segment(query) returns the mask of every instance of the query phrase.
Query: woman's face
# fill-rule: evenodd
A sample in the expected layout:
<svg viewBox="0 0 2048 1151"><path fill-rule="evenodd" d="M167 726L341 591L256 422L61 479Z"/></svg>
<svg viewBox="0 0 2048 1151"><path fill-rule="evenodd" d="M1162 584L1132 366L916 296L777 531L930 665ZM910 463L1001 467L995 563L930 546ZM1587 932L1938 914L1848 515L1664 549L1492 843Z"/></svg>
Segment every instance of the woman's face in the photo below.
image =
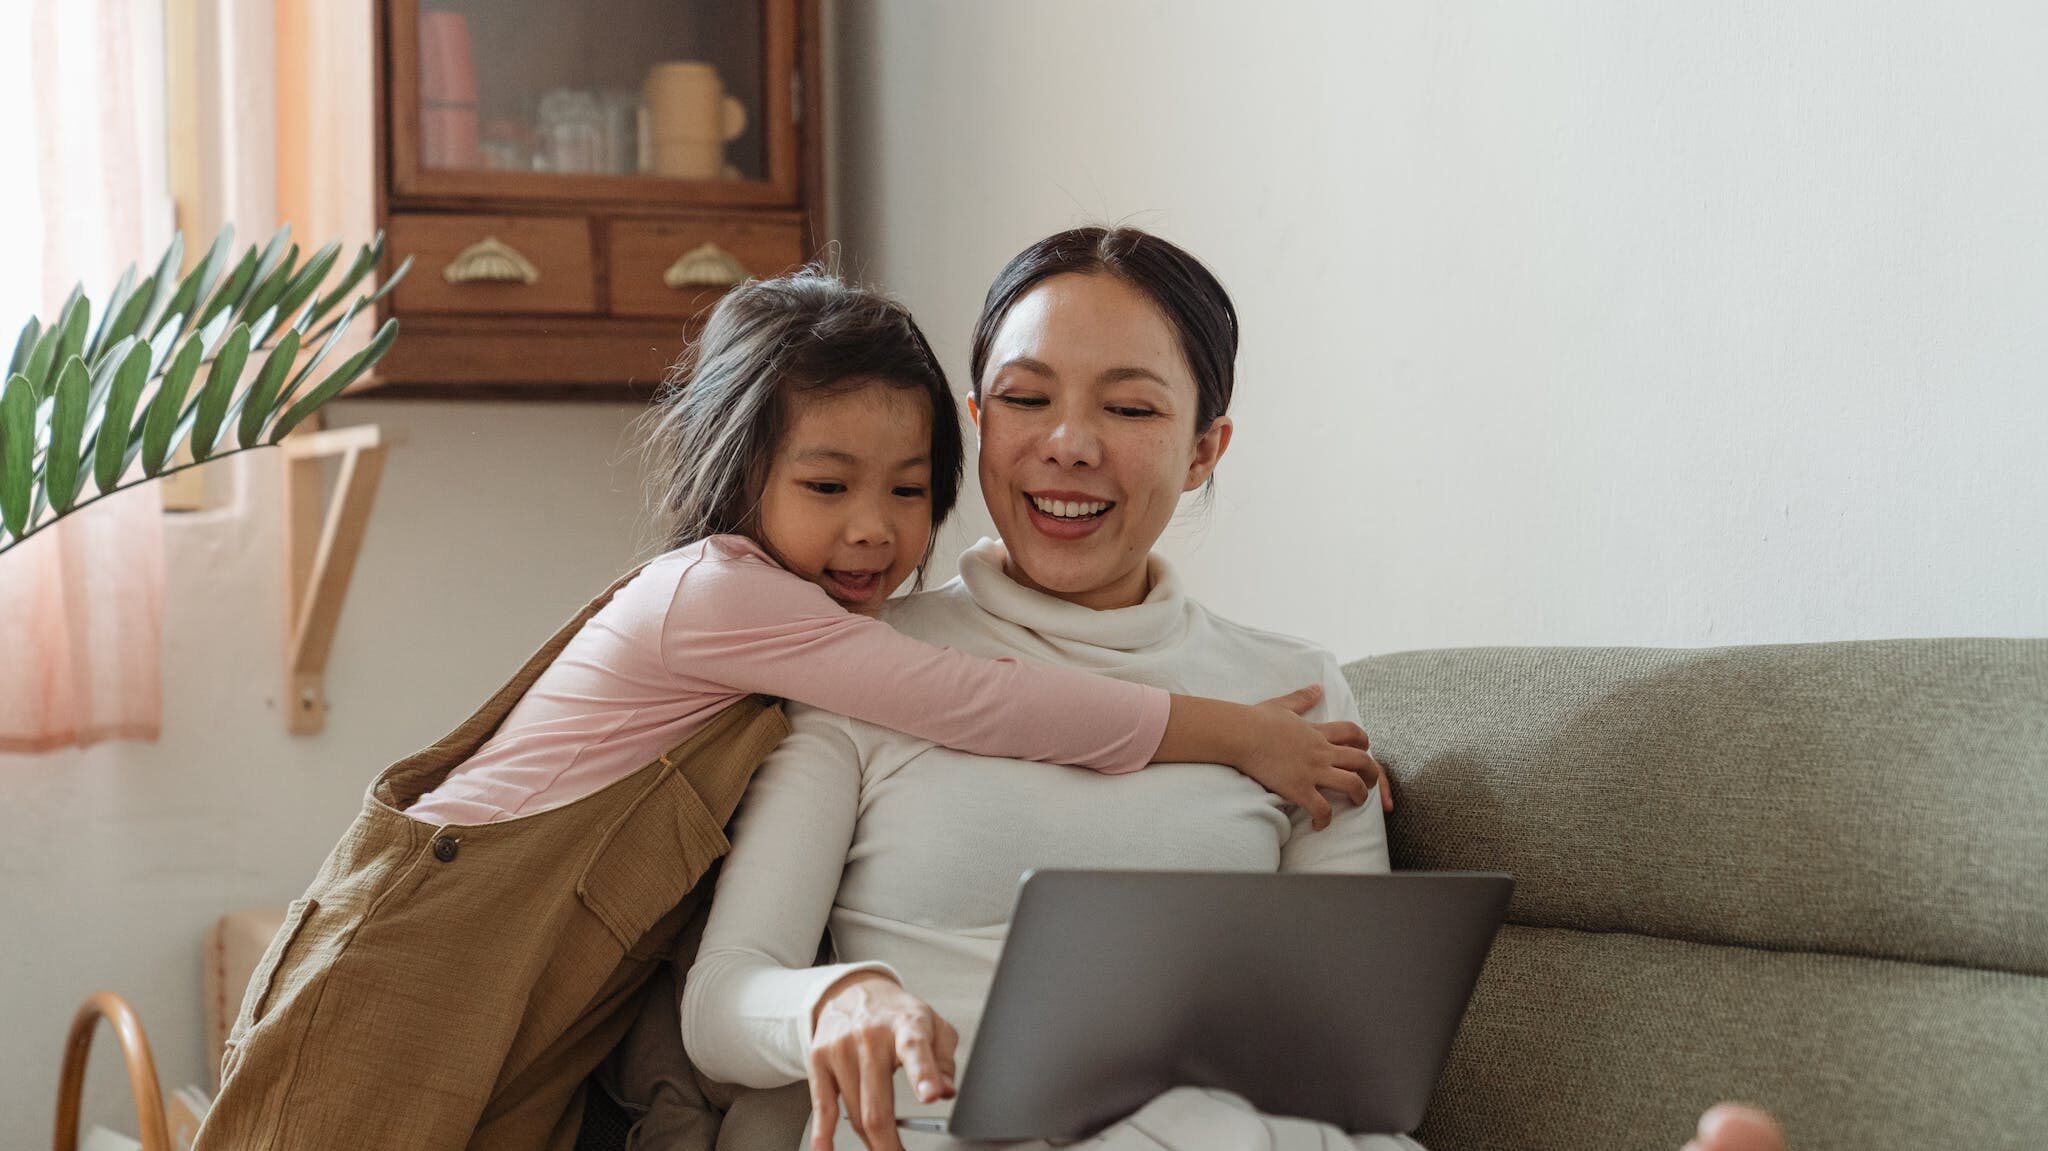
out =
<svg viewBox="0 0 2048 1151"><path fill-rule="evenodd" d="M979 477L985 500L1010 556L1008 575L1025 585L1095 610L1132 606L1147 595L1147 557L1177 508L1180 495L1204 484L1229 443L1231 426L1225 417L1197 436L1197 388L1171 323L1142 291L1111 275L1064 274L1047 279L1015 302L992 341L978 404L969 404L979 432Z"/></svg>

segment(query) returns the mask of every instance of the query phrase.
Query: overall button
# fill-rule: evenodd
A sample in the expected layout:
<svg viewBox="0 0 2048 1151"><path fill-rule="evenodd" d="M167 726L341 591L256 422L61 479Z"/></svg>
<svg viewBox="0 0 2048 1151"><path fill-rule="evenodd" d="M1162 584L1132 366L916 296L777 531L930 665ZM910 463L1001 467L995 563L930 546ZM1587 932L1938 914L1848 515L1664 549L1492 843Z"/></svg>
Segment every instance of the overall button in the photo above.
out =
<svg viewBox="0 0 2048 1151"><path fill-rule="evenodd" d="M446 862L452 861L457 857L459 842L454 836L442 835L434 839L432 846L433 854L439 861Z"/></svg>

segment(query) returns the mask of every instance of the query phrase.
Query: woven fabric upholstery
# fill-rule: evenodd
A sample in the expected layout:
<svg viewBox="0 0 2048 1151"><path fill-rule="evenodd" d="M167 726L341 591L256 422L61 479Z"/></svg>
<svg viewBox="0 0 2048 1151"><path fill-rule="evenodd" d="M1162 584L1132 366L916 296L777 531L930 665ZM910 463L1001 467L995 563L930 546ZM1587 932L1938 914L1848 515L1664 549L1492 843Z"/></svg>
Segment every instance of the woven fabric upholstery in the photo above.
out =
<svg viewBox="0 0 2048 1151"><path fill-rule="evenodd" d="M1399 807L1388 829L1397 868L1505 868L1517 876L1514 922L2048 973L2048 640L1916 640L1697 650L1508 648L1425 652L1364 659L1347 668L1377 754L1395 777Z"/></svg>
<svg viewBox="0 0 2048 1151"><path fill-rule="evenodd" d="M1498 940L1418 1138L1433 1151L1570 1151L1679 1148L1704 1108L1729 1097L1762 1104L1780 1118L1795 1151L2038 1151L2048 1144L2048 979L1964 968L1679 942L1639 936L1509 926Z"/></svg>
<svg viewBox="0 0 2048 1151"><path fill-rule="evenodd" d="M1472 649L1367 658L1346 668L1376 753L1397 782L1389 833L1396 868L1504 868L1517 876L1516 897L1419 1136L1435 1151L1676 1148L1703 1107L1726 1097L1763 1103L1781 1118L1797 1151L2048 1148L2048 852L2048 640L1916 640L1719 649Z"/></svg>

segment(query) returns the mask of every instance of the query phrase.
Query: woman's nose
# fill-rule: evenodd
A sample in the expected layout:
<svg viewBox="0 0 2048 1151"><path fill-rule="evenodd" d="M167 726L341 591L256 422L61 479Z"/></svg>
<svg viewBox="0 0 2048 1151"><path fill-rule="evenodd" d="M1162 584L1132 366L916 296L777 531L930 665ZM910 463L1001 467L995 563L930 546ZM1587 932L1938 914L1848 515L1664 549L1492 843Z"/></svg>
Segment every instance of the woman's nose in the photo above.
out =
<svg viewBox="0 0 2048 1151"><path fill-rule="evenodd" d="M1085 467L1098 465L1101 455L1100 438L1084 413L1073 412L1063 414L1048 431L1044 446L1047 460L1068 467Z"/></svg>

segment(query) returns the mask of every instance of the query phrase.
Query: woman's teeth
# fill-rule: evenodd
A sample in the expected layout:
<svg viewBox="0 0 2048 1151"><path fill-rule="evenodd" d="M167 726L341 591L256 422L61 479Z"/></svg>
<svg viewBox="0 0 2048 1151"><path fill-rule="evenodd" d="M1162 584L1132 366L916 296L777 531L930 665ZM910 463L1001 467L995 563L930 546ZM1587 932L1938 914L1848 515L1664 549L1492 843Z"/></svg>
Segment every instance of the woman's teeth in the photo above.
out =
<svg viewBox="0 0 2048 1151"><path fill-rule="evenodd" d="M1034 496L1028 496L1033 506L1043 514L1062 519L1085 519L1103 514L1114 505L1110 502L1092 501L1084 502L1049 500Z"/></svg>

